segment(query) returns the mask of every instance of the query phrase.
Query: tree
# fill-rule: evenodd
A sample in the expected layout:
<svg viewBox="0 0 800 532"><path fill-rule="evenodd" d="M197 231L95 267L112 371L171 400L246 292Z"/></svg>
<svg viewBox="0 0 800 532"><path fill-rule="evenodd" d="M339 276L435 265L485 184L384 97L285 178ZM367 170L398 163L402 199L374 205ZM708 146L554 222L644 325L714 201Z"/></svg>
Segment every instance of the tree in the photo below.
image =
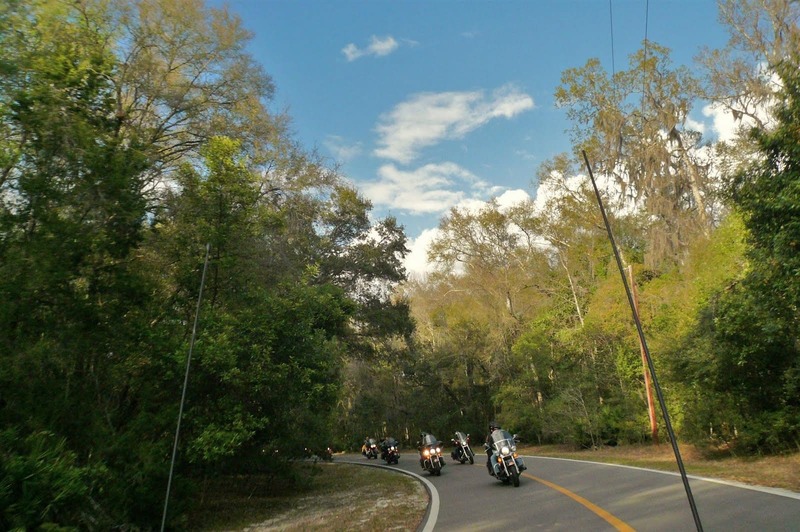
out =
<svg viewBox="0 0 800 532"><path fill-rule="evenodd" d="M269 114L265 106L274 92L273 83L247 52L245 48L252 35L242 27L242 21L226 9L207 8L202 0L136 0L128 2L86 2L90 9L97 9L110 26L118 28L113 44L120 45L120 65L112 79L115 86L120 135L141 137L152 147L159 163L152 168L155 180L187 158L197 157L199 148L212 136L219 135L240 139L246 151L260 163L289 159L296 150L286 131L286 116Z"/></svg>
<svg viewBox="0 0 800 532"><path fill-rule="evenodd" d="M800 405L796 393L800 386L799 314L800 292L797 275L800 270L800 208L800 156L797 151L798 118L800 111L800 77L797 73L800 57L795 50L774 67L782 82L781 98L775 114L777 125L773 131L754 130L753 134L762 157L737 175L732 185L732 199L742 211L748 232L749 256L752 268L743 282L742 288L723 299L721 313L724 318L717 330L721 341L735 350L724 358L720 371L741 394L740 412L744 415L744 426L752 431L750 444L765 445L771 450L780 449L800 437ZM779 423L784 429L778 435L769 430L770 423Z"/></svg>
<svg viewBox="0 0 800 532"><path fill-rule="evenodd" d="M725 49L704 49L697 59L704 73L701 94L703 99L710 101L715 109L729 115L735 121L736 133L732 138L720 138L713 148L717 165L724 175L732 175L758 154L758 147L749 133L750 128L767 129L773 127L772 107L778 102L777 94L781 88L780 78L775 74L774 67L798 48L798 23L800 11L796 2L781 0L754 0L732 1L726 0L719 3L719 21L729 29L729 39Z"/></svg>
<svg viewBox="0 0 800 532"><path fill-rule="evenodd" d="M208 291L203 301L194 377L190 390L169 521L179 527L197 476L219 473L221 466L240 467L287 433L315 435L304 444L328 443L331 415L341 388L340 365L356 352L411 331L404 301L390 299L392 285L404 277L405 234L392 218L369 224L369 205L335 172L304 151L287 135L283 119L266 112L271 84L243 49L248 36L236 18L197 2L91 1L72 3L44 0L7 3L0 6L0 42L4 47L0 80L0 353L0 414L6 442L16 434L44 435L3 450L3 465L20 463L19 473L36 461L52 460L53 485L69 487L69 498L54 507L58 525L82 527L120 526L151 527L159 520L182 381L206 242L212 246ZM46 497L32 498L25 508L10 500L4 483L0 499L20 511L10 523L33 527L41 524L24 516L41 514ZM301 443L283 439L289 456ZM10 496L24 492L15 482Z"/></svg>
<svg viewBox="0 0 800 532"><path fill-rule="evenodd" d="M713 227L718 208L708 161L700 149L701 134L691 129L687 119L699 89L698 83L686 67L672 67L668 49L648 41L641 50L630 56L630 70L616 72L611 79L596 59L590 59L585 66L566 70L562 75L562 84L556 91L556 104L568 108L567 115L573 120L572 137L577 155L585 150L597 174L612 177L618 184L609 209L636 208L649 214L646 264L657 269L680 263L691 240Z"/></svg>
<svg viewBox="0 0 800 532"><path fill-rule="evenodd" d="M495 199L476 212L454 208L440 223L440 235L432 244L429 251L429 259L439 263L442 272L464 271L454 275L447 281L466 291L487 310L498 323L507 323L511 328L531 312L536 303L535 291L536 285L533 272L545 259L534 234L530 233L526 217L530 211L530 204L520 205L506 209L500 207Z"/></svg>
<svg viewBox="0 0 800 532"><path fill-rule="evenodd" d="M88 464L85 473L71 477L70 482L84 482L83 488L72 490L86 498L71 501L86 508L88 497L98 496L97 443L114 441L128 421L129 395L154 339L146 325L151 301L148 277L136 264L136 250L142 238L146 212L141 175L148 163L135 137L123 142L116 134L113 87L110 81L116 61L105 45L107 36L94 18L82 18L70 5L57 2L14 3L6 4L2 15L14 25L1 28L0 37L8 53L0 96L0 126L4 131L0 218L0 367L0 417L4 426L15 427L24 434L46 431L54 436L40 439L44 455L56 460L74 453L77 471ZM64 509L71 519L86 519L88 515ZM63 524L86 525L83 521L64 520Z"/></svg>
<svg viewBox="0 0 800 532"><path fill-rule="evenodd" d="M753 92L760 105L773 102L771 118L750 130L749 143L755 148L754 155L740 165L727 187L728 196L744 224L747 266L733 281L710 297L707 305L701 309L697 326L687 338L683 360L674 362L676 370L689 377L691 407L687 409L687 432L698 441L750 452L778 452L795 448L799 433L798 370L800 366L798 299L800 292L796 280L798 269L797 249L800 238L800 212L797 208L800 160L796 150L800 88L797 67L800 62L796 47L798 31L790 22L798 16L794 3L768 2L758 5L748 2L738 8L732 4L723 5L734 35L731 42L768 61L765 72L777 80L778 92ZM750 64L747 74L743 67L735 72L740 76L757 74ZM745 104L744 100L728 99L732 109ZM760 78L759 87L765 89L764 78Z"/></svg>

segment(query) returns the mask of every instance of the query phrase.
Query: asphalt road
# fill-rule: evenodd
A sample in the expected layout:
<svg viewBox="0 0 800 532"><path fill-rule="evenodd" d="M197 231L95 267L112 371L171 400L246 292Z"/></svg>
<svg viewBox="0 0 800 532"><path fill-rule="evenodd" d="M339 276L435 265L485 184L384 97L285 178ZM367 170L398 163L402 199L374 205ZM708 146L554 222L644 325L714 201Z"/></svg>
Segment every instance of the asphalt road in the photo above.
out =
<svg viewBox="0 0 800 532"><path fill-rule="evenodd" d="M630 467L569 460L526 456L524 460L528 468L523 474L518 488L497 481L487 473L484 454L476 454L476 465L455 463L448 455L441 476L432 476L420 469L416 452L406 452L401 457L399 465L388 466L420 475L437 494L438 512L430 516L435 531L549 530L592 530L689 531L697 529L680 475ZM702 527L706 531L800 531L800 494L778 489L758 488L690 476L689 482ZM354 458L354 462L368 462L363 458ZM373 465L385 464L381 461L370 460Z"/></svg>

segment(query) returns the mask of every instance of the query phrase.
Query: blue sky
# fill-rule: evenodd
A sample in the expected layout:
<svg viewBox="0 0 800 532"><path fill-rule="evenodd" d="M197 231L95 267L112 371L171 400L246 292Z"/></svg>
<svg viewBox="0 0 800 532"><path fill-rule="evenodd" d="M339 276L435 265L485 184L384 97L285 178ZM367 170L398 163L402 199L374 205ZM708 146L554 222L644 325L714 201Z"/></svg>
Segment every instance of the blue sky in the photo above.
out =
<svg viewBox="0 0 800 532"><path fill-rule="evenodd" d="M211 5L227 4L254 35L248 50L274 80L277 89L273 109L289 111L295 136L305 148L317 148L322 155L339 163L341 172L373 202L375 217L393 215L404 225L412 245L452 207L515 191L535 195L535 171L542 162L570 149L565 112L555 108L553 95L563 70L584 65L589 58L599 58L609 73L612 68L612 25L614 69L627 69L628 55L636 51L645 37L671 49L673 62L690 66L701 46L723 47L728 37L718 22L715 0L427 0L212 0ZM691 118L708 123L698 107Z"/></svg>

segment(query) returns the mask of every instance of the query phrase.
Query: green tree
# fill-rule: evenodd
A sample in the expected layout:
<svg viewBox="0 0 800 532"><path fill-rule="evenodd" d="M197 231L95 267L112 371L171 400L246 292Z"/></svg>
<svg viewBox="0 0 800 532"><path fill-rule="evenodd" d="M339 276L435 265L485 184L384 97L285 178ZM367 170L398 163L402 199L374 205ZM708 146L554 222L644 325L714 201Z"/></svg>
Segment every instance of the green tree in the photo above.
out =
<svg viewBox="0 0 800 532"><path fill-rule="evenodd" d="M740 392L740 411L745 419L742 430L750 429L754 444L768 446L771 450L780 449L785 445L793 446L800 437L800 405L796 393L800 386L800 352L798 348L800 289L797 280L800 269L800 184L800 156L797 151L798 118L800 111L800 77L796 74L800 56L795 51L774 67L782 82L781 100L775 112L777 126L772 130L755 130L754 135L762 158L737 175L732 185L732 199L742 211L747 229L751 269L740 288L722 301L720 325L716 334L731 350L722 354L721 374L732 380L729 384ZM783 429L777 433L769 427L775 422Z"/></svg>
<svg viewBox="0 0 800 532"><path fill-rule="evenodd" d="M84 17L70 5L58 2L11 3L4 4L3 17L14 24L0 28L0 37L7 51L0 97L0 126L5 132L2 146L3 176L0 210L0 359L0 417L4 426L15 427L24 434L46 431L56 435L39 441L40 446L55 445L52 451L41 451L46 460L73 453L79 465L94 464L128 424L132 392L154 338L146 323L151 306L149 280L137 264L136 250L141 240L146 212L141 175L148 163L136 138L119 139L113 114L115 58L105 46L108 35L96 19ZM95 468L71 477L70 469L53 466L53 475L69 475L69 485L86 481L82 494L98 496L91 478ZM99 517L64 509L61 523L79 526L86 523L72 520Z"/></svg>
<svg viewBox="0 0 800 532"><path fill-rule="evenodd" d="M338 175L301 149L286 133L284 117L270 115L266 107L272 84L243 50L248 37L235 17L195 2L91 1L75 3L42 0L34 2L4 2L0 7L0 39L5 51L0 63L0 274L0 422L15 434L53 433L35 442L43 452L33 452L22 444L9 449L3 463L25 464L41 456L56 485L70 488L54 520L64 526L154 526L159 520L205 245L213 245L208 288L201 311L202 323L171 510L170 524L179 527L197 476L244 464L278 441L290 456L301 442L283 438L284 432L310 437L303 444L323 443L341 389L340 367L346 359L395 335L408 335L411 325L404 301L390 299L392 285L404 278L405 234L392 218L369 224L369 205ZM0 485L2 503L17 504L18 486ZM40 497L29 499L19 515L41 514Z"/></svg>

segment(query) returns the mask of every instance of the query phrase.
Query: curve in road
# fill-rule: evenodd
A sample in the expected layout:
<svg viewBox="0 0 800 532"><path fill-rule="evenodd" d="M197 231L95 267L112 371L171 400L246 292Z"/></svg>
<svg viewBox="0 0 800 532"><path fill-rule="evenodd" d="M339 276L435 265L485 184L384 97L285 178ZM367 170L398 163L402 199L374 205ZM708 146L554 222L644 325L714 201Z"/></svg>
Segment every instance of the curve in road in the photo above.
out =
<svg viewBox="0 0 800 532"><path fill-rule="evenodd" d="M534 476L528 473L522 473L522 476L529 478L561 493L572 499L585 507L603 519L620 532L635 532L635 529L609 512L580 496L561 486L540 478Z"/></svg>
<svg viewBox="0 0 800 532"><path fill-rule="evenodd" d="M440 502L438 492L433 484L428 480L420 475L402 468L392 467L377 463L366 463L358 461L346 460L339 460L338 463L345 463L372 467L376 467L408 475L418 480L424 485L430 496L430 503L427 510L422 528L419 530L422 532L433 532L438 517Z"/></svg>
<svg viewBox="0 0 800 532"><path fill-rule="evenodd" d="M687 506L685 492L675 473L628 466L546 457L524 456L528 470L522 476L528 480L518 488L504 485L488 475L484 464L478 461L472 466L450 461L442 476L428 479L409 470L416 469L416 460L406 461L394 466L367 464L408 474L424 484L430 495L431 507L419 529L427 531L460 532L467 530L484 532L501 529L545 530L570 532L577 529L603 531L647 530L651 532L670 532L695 529L695 523ZM800 530L800 494L787 491L689 475L704 527L709 530L741 531L764 530Z"/></svg>

